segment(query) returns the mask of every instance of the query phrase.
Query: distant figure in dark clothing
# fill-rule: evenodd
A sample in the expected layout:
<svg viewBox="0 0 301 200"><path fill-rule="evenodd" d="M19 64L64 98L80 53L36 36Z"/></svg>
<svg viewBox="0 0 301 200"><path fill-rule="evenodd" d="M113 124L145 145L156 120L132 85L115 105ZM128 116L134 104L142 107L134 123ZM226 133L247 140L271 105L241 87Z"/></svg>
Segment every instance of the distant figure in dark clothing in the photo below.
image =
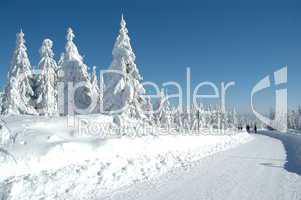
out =
<svg viewBox="0 0 301 200"><path fill-rule="evenodd" d="M250 126L248 125L246 125L246 130L249 134L250 130Z"/></svg>
<svg viewBox="0 0 301 200"><path fill-rule="evenodd" d="M257 133L257 127L255 123L254 128L254 133Z"/></svg>

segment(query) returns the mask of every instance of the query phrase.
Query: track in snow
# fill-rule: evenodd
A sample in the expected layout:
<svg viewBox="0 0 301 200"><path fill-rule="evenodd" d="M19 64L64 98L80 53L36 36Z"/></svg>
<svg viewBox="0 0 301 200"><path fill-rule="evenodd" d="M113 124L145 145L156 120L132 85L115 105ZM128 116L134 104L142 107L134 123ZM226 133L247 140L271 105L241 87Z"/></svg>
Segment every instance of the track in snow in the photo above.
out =
<svg viewBox="0 0 301 200"><path fill-rule="evenodd" d="M129 199L154 200L189 200L214 199L218 200L223 199L236 200L244 199L261 200L265 199L270 200L274 199L301 200L301 176L296 173L291 173L284 168L287 161L286 151L281 141L267 136L255 135L255 139L250 142L233 149L219 153L192 164L185 169L180 168L161 177L155 180L151 180L125 187L111 193L105 195L105 199L116 199L125 200Z"/></svg>

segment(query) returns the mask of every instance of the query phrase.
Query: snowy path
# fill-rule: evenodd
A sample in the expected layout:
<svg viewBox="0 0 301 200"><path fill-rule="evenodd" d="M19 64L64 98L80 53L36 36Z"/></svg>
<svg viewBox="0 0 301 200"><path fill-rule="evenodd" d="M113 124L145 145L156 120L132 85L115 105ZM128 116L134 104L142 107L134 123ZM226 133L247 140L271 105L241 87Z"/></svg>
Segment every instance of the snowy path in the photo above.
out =
<svg viewBox="0 0 301 200"><path fill-rule="evenodd" d="M288 172L284 167L286 162L286 151L281 141L270 137L260 135L256 135L254 140L250 142L233 149L219 153L192 164L185 169L180 168L163 176L156 180L151 180L125 187L107 195L107 199L117 199L124 200L128 199L155 200L159 199L170 200L176 200L227 199L231 200L248 199L269 200L276 199L301 200L301 176L295 173Z"/></svg>

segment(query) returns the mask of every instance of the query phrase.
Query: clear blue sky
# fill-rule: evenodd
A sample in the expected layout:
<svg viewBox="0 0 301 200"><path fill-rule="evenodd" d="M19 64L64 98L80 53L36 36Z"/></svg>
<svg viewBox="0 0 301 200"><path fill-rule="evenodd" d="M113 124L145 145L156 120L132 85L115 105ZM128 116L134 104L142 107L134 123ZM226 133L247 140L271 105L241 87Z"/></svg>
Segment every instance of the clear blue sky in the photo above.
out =
<svg viewBox="0 0 301 200"><path fill-rule="evenodd" d="M29 54L32 65L37 65L39 57L38 50L43 39L47 37L54 41L54 49L57 59L64 48L66 27L71 26L77 36L75 41L89 68L94 65L107 68L111 60L111 51L119 28L120 14L124 13L135 53L137 57L136 61L145 80L160 83L167 81L178 81L185 86L185 67L191 67L193 82L192 86L201 81L212 81L217 83L232 80L236 82L236 86L229 90L228 103L243 112L249 112L249 97L251 89L256 82L266 75L271 73L282 66L288 63L288 80L289 106L295 106L301 103L301 4L299 0L268 1L258 0L246 1L242 0L174 1L96 1L83 0L79 1L54 0L50 1L36 0L17 1L13 0L3 0L0 4L0 82L2 88L5 83L10 61L15 44L15 34L22 27L25 34ZM258 96L257 108L266 109L272 108L274 103L273 88L266 93Z"/></svg>

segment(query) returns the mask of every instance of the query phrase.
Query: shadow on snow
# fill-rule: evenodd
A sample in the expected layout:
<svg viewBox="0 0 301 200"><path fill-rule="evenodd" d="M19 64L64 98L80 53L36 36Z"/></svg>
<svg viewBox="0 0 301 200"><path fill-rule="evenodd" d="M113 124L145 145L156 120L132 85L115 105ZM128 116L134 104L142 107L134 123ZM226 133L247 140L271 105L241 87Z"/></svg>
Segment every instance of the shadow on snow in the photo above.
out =
<svg viewBox="0 0 301 200"><path fill-rule="evenodd" d="M259 133L279 140L283 143L286 153L286 162L284 166L285 169L290 172L295 173L301 176L301 135L292 134L282 133L275 131L260 131Z"/></svg>

